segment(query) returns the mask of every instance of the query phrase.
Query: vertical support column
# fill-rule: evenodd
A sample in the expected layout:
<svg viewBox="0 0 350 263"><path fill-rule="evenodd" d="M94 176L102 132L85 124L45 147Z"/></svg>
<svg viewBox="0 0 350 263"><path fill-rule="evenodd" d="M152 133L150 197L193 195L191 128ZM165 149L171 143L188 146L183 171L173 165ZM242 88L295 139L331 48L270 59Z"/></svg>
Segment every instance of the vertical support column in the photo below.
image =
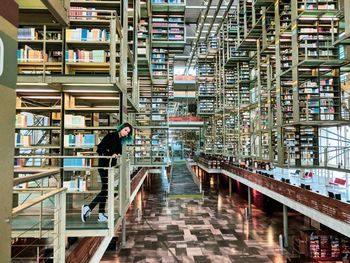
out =
<svg viewBox="0 0 350 263"><path fill-rule="evenodd" d="M268 136L269 142L268 147L269 161L272 162L273 160L272 133L273 125L272 106L271 100L272 78L272 71L271 67L272 67L270 62L271 62L270 56L268 56L267 59L267 85L268 99L267 103L268 107Z"/></svg>
<svg viewBox="0 0 350 263"><path fill-rule="evenodd" d="M248 215L250 218L252 210L251 207L251 189L252 188L248 187Z"/></svg>
<svg viewBox="0 0 350 263"><path fill-rule="evenodd" d="M344 0L343 7L344 12L345 28L345 35L350 35L350 12L345 10L350 10L350 1L346 0Z"/></svg>
<svg viewBox="0 0 350 263"><path fill-rule="evenodd" d="M60 133L60 155L63 156L64 156L65 152L64 145L64 141L65 123L65 113L66 97L66 93L62 92L61 93L61 99L60 116L61 120ZM61 188L63 186L64 176L64 171L63 169L60 169L60 184ZM62 157L59 161L60 165L61 168L63 168L64 160Z"/></svg>
<svg viewBox="0 0 350 263"><path fill-rule="evenodd" d="M133 203L134 213L134 220L136 221L138 217L138 213L137 200L137 195L135 198L131 203Z"/></svg>
<svg viewBox="0 0 350 263"><path fill-rule="evenodd" d="M127 79L128 57L128 7L128 0L122 0L121 5L121 12L122 34L120 44L120 66L120 85L121 89L120 96L120 123L126 122L128 117L127 112ZM128 191L130 183L130 177L129 172L127 168L127 150L125 144L122 147L122 154L120 160L120 196L119 194L120 202L120 216L124 217L130 200L130 196L128 195Z"/></svg>
<svg viewBox="0 0 350 263"><path fill-rule="evenodd" d="M217 189L219 192L220 186L220 174L219 173L215 175L217 175Z"/></svg>
<svg viewBox="0 0 350 263"><path fill-rule="evenodd" d="M267 47L267 34L266 17L266 7L262 7L261 9L262 15L262 49L268 48Z"/></svg>
<svg viewBox="0 0 350 263"><path fill-rule="evenodd" d="M54 255L54 262L64 262L65 260L65 241L66 219L66 192L64 191L55 195L55 203L56 205L54 215L54 249L53 247Z"/></svg>
<svg viewBox="0 0 350 263"><path fill-rule="evenodd" d="M229 176L229 195L231 198L232 194L232 180Z"/></svg>
<svg viewBox="0 0 350 263"><path fill-rule="evenodd" d="M124 247L125 247L126 243L126 221L125 217L123 217L122 222L122 235L121 246Z"/></svg>
<svg viewBox="0 0 350 263"><path fill-rule="evenodd" d="M258 109L258 113L256 121L258 123L257 128L258 126L258 131L254 131L253 136L254 141L251 143L253 144L255 149L254 150L253 156L260 158L262 157L262 129L261 120L262 120L261 116L262 110L261 112L262 102L262 96L261 96L263 91L262 87L261 72L261 50L260 41L259 38L256 42L257 46L257 57L256 55L257 61L257 73L258 71L257 82L258 88L256 92L257 97L258 95L257 105ZM258 144L258 148L256 152L256 147L255 142L258 135L259 137Z"/></svg>
<svg viewBox="0 0 350 263"><path fill-rule="evenodd" d="M2 203L0 207L0 226L1 232L0 253L2 262L11 262L11 227L10 220L11 216L13 199L12 195L14 146L16 93L15 92L16 85L17 59L17 38L18 16L18 4L12 0L2 0L1 5L5 8L0 8L0 18L1 22L0 33L0 104L2 105L0 117L0 153L1 181L2 189L0 192L0 199Z"/></svg>
<svg viewBox="0 0 350 263"><path fill-rule="evenodd" d="M347 171L345 176L346 180L346 201L349 202L350 202L350 177L348 172Z"/></svg>
<svg viewBox="0 0 350 263"><path fill-rule="evenodd" d="M116 14L114 14L111 19L110 24L110 33L111 31L110 38L110 73L111 81L112 83L116 83L116 45L118 33L117 29L116 20Z"/></svg>
<svg viewBox="0 0 350 263"><path fill-rule="evenodd" d="M65 258L65 244L66 222L66 191L65 191L60 194L60 206L62 209L62 210L59 216L60 221L60 225L59 227L61 235L59 236L61 245L60 256L63 261Z"/></svg>
<svg viewBox="0 0 350 263"><path fill-rule="evenodd" d="M120 66L119 64L120 72L120 80L121 88L123 92L126 96L127 88L127 80L128 58L128 0L122 0L121 3L121 9L122 7L121 14L122 34L120 42Z"/></svg>
<svg viewBox="0 0 350 263"><path fill-rule="evenodd" d="M252 27L255 27L256 23L256 13L257 11L255 6L255 2L250 3L252 4Z"/></svg>
<svg viewBox="0 0 350 263"><path fill-rule="evenodd" d="M281 71L281 67L280 44L280 23L279 4L279 0L275 0L274 6L275 14L274 16L275 20L275 30L276 34L275 39L275 52L276 74L276 86L275 84L276 90L276 106L277 110L276 114L277 120L276 119L277 129L276 128L277 135L277 149L278 161L278 165L282 166L283 162L283 152L282 129L281 127L282 123L282 118L281 95L281 76L280 78Z"/></svg>
<svg viewBox="0 0 350 263"><path fill-rule="evenodd" d="M237 75L239 82L238 80L238 85L236 85L237 91L238 100L237 111L237 116L238 116L237 120L238 132L238 136L237 140L238 140L237 144L238 146L237 153L235 153L235 157L238 159L236 161L241 158L242 154L242 148L241 137L243 130L242 131L241 118L241 87L242 85L240 80L239 77L241 74L241 69L240 67L241 63L237 61L236 66L237 71L238 77Z"/></svg>
<svg viewBox="0 0 350 263"><path fill-rule="evenodd" d="M144 182L141 187L141 202L143 205L144 199L144 184L145 186ZM147 177L146 175L146 181L147 179L148 175Z"/></svg>
<svg viewBox="0 0 350 263"><path fill-rule="evenodd" d="M108 235L109 237L113 237L114 235L114 224L115 212L114 205L115 201L114 196L114 187L115 187L114 183L115 181L113 168L109 168L108 171L108 191L107 195L108 199L107 207L108 211ZM119 187L119 191L121 188L122 187Z"/></svg>
<svg viewBox="0 0 350 263"><path fill-rule="evenodd" d="M285 205L283 205L283 231L284 243L284 247L288 247L288 207Z"/></svg>
<svg viewBox="0 0 350 263"><path fill-rule="evenodd" d="M138 0L133 0L134 9L133 26L134 31L133 32L133 59L134 57L133 66L132 87L132 99L136 106L138 104L139 96L139 92L138 71L138 33L139 17L140 1Z"/></svg>
<svg viewBox="0 0 350 263"><path fill-rule="evenodd" d="M243 5L244 15L244 38L246 38L248 33L247 22L248 18L247 20L247 0L245 0Z"/></svg>
<svg viewBox="0 0 350 263"><path fill-rule="evenodd" d="M299 104L298 83L298 72L299 54L298 23L298 16L297 1L291 1L291 18L292 22L291 26L292 36L292 55L293 59L292 64L292 78L293 84L292 82L293 92L293 121L298 123L300 118L299 115L300 115L299 110Z"/></svg>

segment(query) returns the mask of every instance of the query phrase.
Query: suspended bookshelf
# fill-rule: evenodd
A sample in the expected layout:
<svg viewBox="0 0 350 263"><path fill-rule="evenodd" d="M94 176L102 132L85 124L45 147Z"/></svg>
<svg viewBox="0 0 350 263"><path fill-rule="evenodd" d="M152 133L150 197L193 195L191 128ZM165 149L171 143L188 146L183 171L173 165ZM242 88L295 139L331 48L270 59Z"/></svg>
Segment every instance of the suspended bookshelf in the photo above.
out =
<svg viewBox="0 0 350 263"><path fill-rule="evenodd" d="M182 48L186 41L186 37L184 17L184 13L170 13L166 14L152 14L152 47L167 47L171 49L176 48L174 49Z"/></svg>
<svg viewBox="0 0 350 263"><path fill-rule="evenodd" d="M168 50L167 50L163 48L154 48L152 49L151 60L152 78L157 83L161 83L166 84L168 80Z"/></svg>
<svg viewBox="0 0 350 263"><path fill-rule="evenodd" d="M17 52L18 74L24 74L28 75L33 74L37 75L42 74L61 74L63 71L63 29L58 26L42 25L44 26L32 25L34 26L28 25L22 26L18 29L18 48Z"/></svg>

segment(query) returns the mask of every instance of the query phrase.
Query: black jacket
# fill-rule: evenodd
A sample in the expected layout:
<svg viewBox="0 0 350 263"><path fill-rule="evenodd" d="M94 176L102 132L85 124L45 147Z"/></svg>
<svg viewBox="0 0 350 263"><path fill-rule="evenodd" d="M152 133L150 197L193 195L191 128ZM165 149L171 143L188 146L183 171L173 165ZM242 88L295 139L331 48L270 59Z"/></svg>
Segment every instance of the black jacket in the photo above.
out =
<svg viewBox="0 0 350 263"><path fill-rule="evenodd" d="M106 135L102 140L97 147L97 153L101 156L111 156L114 154L122 154L122 147L121 138L119 138L119 136L118 132L111 132ZM109 165L109 159L99 159L99 163L98 166L101 167L108 167ZM116 159L112 159L112 166L116 165Z"/></svg>

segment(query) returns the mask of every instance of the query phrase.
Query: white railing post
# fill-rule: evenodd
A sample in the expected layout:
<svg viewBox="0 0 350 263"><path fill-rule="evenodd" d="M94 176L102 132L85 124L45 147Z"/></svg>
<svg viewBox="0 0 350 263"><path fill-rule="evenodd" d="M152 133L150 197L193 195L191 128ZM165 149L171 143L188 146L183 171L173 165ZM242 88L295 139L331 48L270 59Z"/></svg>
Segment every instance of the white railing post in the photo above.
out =
<svg viewBox="0 0 350 263"><path fill-rule="evenodd" d="M54 214L54 229L53 233L54 245L53 249L54 253L54 263L58 263L65 262L65 241L66 219L66 193L67 192L63 191L55 195L55 204L56 206Z"/></svg>
<svg viewBox="0 0 350 263"><path fill-rule="evenodd" d="M114 184L115 182L114 177L115 169L117 169L113 167L109 167L108 170L108 206L107 204L108 210L108 235L109 237L113 237L114 235Z"/></svg>

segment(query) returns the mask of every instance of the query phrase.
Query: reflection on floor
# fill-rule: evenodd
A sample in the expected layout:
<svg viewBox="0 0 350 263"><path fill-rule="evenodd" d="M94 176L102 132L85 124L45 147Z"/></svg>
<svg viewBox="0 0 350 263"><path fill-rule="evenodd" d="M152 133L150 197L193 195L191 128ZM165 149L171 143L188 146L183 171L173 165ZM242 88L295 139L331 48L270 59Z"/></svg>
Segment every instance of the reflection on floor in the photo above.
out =
<svg viewBox="0 0 350 263"><path fill-rule="evenodd" d="M251 220L245 220L244 216L245 201L236 195L229 197L227 192L217 191L215 184L208 184L204 186L205 196L203 200L166 200L164 190L160 189L161 183L160 178L153 178L152 185L152 191L147 193L143 203L139 202L137 206L143 205L141 221L129 214L127 226L127 239L126 246L118 252L114 251L107 251L101 262L215 262L242 262L247 263L251 262L258 263L268 262L281 263L286 261L282 254L278 244L278 237L282 230L282 214L277 215L273 218L266 217L265 213L253 207ZM298 217L290 221L289 231L291 232L301 224Z"/></svg>

